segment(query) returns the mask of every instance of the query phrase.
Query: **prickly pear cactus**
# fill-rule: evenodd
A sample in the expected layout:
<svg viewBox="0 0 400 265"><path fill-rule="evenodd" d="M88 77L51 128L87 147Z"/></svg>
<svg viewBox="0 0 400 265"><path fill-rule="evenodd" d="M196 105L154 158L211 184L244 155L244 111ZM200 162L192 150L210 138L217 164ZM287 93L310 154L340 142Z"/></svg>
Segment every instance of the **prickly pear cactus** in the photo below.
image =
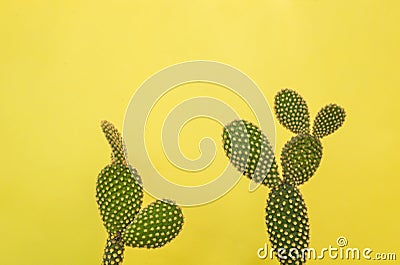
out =
<svg viewBox="0 0 400 265"><path fill-rule="evenodd" d="M281 157L281 161L283 178L289 183L293 185L298 185L302 184L312 177L316 171L319 165L322 158L322 145L318 138L312 135L306 134L298 134L289 140L285 145L282 150Z"/></svg>
<svg viewBox="0 0 400 265"><path fill-rule="evenodd" d="M150 204L141 211L130 225L125 230L122 235L122 237L126 245L131 247L148 248L157 248L163 246L177 236L182 228L183 222L181 209L177 206L170 203L171 202L158 200Z"/></svg>
<svg viewBox="0 0 400 265"><path fill-rule="evenodd" d="M309 246L309 222L307 212L307 208L300 191L297 186L305 183L314 175L321 161L323 148L320 139L332 133L342 126L346 116L343 108L335 104L326 105L316 115L311 132L309 111L305 100L296 92L290 89L282 89L275 97L274 106L276 117L280 124L295 134L284 146L281 153L282 179L279 177L278 168L272 148L267 138L258 127L247 121L234 121L225 126L222 134L224 150L231 163L246 176L264 184L271 189L267 202L266 217L267 232L276 255L281 264L304 264L306 255L305 249Z"/></svg>
<svg viewBox="0 0 400 265"><path fill-rule="evenodd" d="M183 215L181 209L170 200L158 200L141 209L143 197L143 193L140 177L136 170L131 167L126 160L123 140L121 135L115 127L108 121L102 121L101 126L107 140L112 150L110 163L102 169L97 178L96 191L96 199L103 223L109 235L105 246L102 265L115 265L122 264L124 255L125 246L144 248L158 248L173 240L179 233L183 226Z"/></svg>
<svg viewBox="0 0 400 265"><path fill-rule="evenodd" d="M343 108L335 104L329 104L321 109L318 113L315 119L313 127L313 133L316 137L321 138L326 136L332 133L342 126L344 122L346 114Z"/></svg>
<svg viewBox="0 0 400 265"><path fill-rule="evenodd" d="M224 127L223 134L224 150L233 165L246 176L258 183L261 183L271 188L275 185L280 183L281 181L279 177L278 168L272 148L269 141L259 128L250 122L237 120L232 122Z"/></svg>
<svg viewBox="0 0 400 265"><path fill-rule="evenodd" d="M102 219L105 226L109 234L112 234L123 231L133 220L136 215L139 211L142 203L143 192L141 187L136 180L138 177L132 174L128 166L123 164L113 163L103 168L97 179L96 197Z"/></svg>
<svg viewBox="0 0 400 265"><path fill-rule="evenodd" d="M305 262L304 255L296 255L302 253L302 250L308 248L309 240L309 224L306 206L301 194L297 187L284 183L273 188L269 194L266 211L267 211L266 220L267 229L270 239L273 248L277 250L282 249L286 251L277 257L282 264L301 264Z"/></svg>
<svg viewBox="0 0 400 265"><path fill-rule="evenodd" d="M275 97L275 110L276 116L278 120L284 127L297 134L304 133L309 133L310 117L307 104L303 98L295 91L288 89L284 89L277 93Z"/></svg>

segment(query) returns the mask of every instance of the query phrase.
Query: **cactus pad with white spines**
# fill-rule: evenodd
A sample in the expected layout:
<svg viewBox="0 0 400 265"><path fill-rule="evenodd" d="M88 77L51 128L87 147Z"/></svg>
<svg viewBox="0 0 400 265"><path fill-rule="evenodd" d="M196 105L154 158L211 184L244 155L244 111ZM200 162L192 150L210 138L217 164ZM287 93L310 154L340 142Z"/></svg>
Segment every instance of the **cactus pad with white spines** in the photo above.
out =
<svg viewBox="0 0 400 265"><path fill-rule="evenodd" d="M307 180L313 176L319 165L322 157L322 145L318 138L308 134L299 134L288 141L285 145L282 150L281 159L282 171L284 180L290 184L295 186L300 185L307 181Z"/></svg>
<svg viewBox="0 0 400 265"><path fill-rule="evenodd" d="M183 215L181 209L167 200L163 201L157 200L141 210L143 194L141 179L137 171L126 160L123 140L117 129L109 121L102 121L101 126L107 140L111 147L112 152L110 164L104 167L98 175L96 187L96 199L103 222L109 235L104 252L103 261L102 265L120 265L123 261L123 255L125 246L152 248L160 247L174 239L182 228L183 222Z"/></svg>
<svg viewBox="0 0 400 265"><path fill-rule="evenodd" d="M309 244L309 223L306 205L298 188L287 184L282 184L271 191L268 198L266 212L267 212L266 219L267 231L269 235L272 246L275 249L276 253L284 254L281 257L277 256L282 265L293 264L300 265L305 263L305 258L301 255ZM285 249L279 253L280 249Z"/></svg>
<svg viewBox="0 0 400 265"><path fill-rule="evenodd" d="M223 132L223 146L226 154L230 161L239 171L257 183L261 183L269 187L273 187L281 182L272 146L267 138L257 126L248 121L242 120L236 120L225 126Z"/></svg>
<svg viewBox="0 0 400 265"><path fill-rule="evenodd" d="M106 245L104 250L103 261L102 265L118 265L122 264L124 256L124 252L125 248L124 244L121 239L119 235L120 234L117 235L117 234L112 237L111 237L107 240Z"/></svg>
<svg viewBox="0 0 400 265"><path fill-rule="evenodd" d="M334 104L329 104L321 109L317 114L314 121L313 129L313 133L317 138L322 138L332 133L342 126L345 120L346 114L344 109L338 105Z"/></svg>
<svg viewBox="0 0 400 265"><path fill-rule="evenodd" d="M135 219L122 234L122 238L127 246L143 248L156 248L161 247L172 240L178 235L182 228L184 220L183 219L183 215L181 209L177 206L168 202L157 200L141 210Z"/></svg>
<svg viewBox="0 0 400 265"><path fill-rule="evenodd" d="M275 97L275 101L274 103L276 116L279 122L285 127L294 133L309 133L310 129L310 118L309 114L308 107L305 101L296 91L289 89L282 89Z"/></svg>

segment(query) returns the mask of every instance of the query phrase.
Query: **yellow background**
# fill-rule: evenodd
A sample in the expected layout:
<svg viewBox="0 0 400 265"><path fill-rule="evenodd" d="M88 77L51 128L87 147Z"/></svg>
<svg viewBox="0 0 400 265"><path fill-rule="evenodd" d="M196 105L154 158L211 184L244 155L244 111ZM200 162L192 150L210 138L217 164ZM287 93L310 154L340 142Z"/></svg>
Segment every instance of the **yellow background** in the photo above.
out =
<svg viewBox="0 0 400 265"><path fill-rule="evenodd" d="M399 203L399 102L400 22L398 1L337 0L221 1L72 1L3 1L0 5L0 121L1 125L0 248L1 264L86 264L100 264L106 233L101 223L94 197L97 173L109 161L109 149L99 127L100 120L108 119L121 128L126 107L136 88L148 77L164 67L184 61L198 59L221 61L238 68L250 76L262 89L269 103L280 88L290 87L296 89L307 100L312 116L325 104L335 102L346 108L348 116L343 129L323 140L324 156L316 175L301 188L308 206L311 225L311 246L318 249L334 244L339 235L346 236L351 247L368 247L381 252L395 252L399 255L400 218ZM218 201L200 207L184 208L185 226L178 238L164 248L156 250L126 249L125 264L277 264L276 260L258 260L256 250L268 242L264 221L264 211L267 189L261 188L254 193L248 193L248 181L244 178L233 190ZM225 161L220 144L220 126L213 124L208 128L200 122L198 131L189 126L182 133L183 150L190 157L198 156L197 137L212 135L217 143L217 161ZM397 262L325 261L309 261L308 264L393 264ZM277 153L291 134L277 124ZM176 102L172 99L160 107L171 109ZM199 94L215 91L205 84ZM208 175L210 179L219 172L215 166ZM244 106L238 104L239 112L250 115ZM160 159L157 166L168 168L166 161ZM238 100L228 93L225 100ZM182 173L180 179L190 178ZM153 199L147 196L146 204Z"/></svg>

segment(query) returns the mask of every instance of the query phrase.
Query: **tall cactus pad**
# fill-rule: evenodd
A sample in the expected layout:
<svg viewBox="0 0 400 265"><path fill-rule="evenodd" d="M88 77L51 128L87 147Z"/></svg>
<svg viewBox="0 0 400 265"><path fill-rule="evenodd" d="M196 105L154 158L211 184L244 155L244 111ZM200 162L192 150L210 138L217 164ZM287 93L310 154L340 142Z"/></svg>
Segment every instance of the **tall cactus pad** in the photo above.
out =
<svg viewBox="0 0 400 265"><path fill-rule="evenodd" d="M302 184L312 177L317 169L320 163L322 156L322 145L318 138L308 134L299 134L286 143L282 150L281 158L281 162L284 180L288 183L295 186Z"/></svg>
<svg viewBox="0 0 400 265"><path fill-rule="evenodd" d="M321 138L326 136L332 133L342 126L345 120L346 115L345 110L341 107L335 104L329 104L321 109L317 114L314 122L313 129L313 133L316 137Z"/></svg>
<svg viewBox="0 0 400 265"><path fill-rule="evenodd" d="M159 200L157 200L141 210L132 223L127 228L122 235L123 240L127 246L145 248L156 248L161 247L175 238L181 230L183 226L183 215L181 209L177 206L171 203Z"/></svg>
<svg viewBox="0 0 400 265"><path fill-rule="evenodd" d="M275 101L274 105L275 107L275 111L278 121L285 127L294 133L309 133L310 127L310 118L308 109L307 105L305 101L298 93L293 90L289 89L282 89L275 97Z"/></svg>
<svg viewBox="0 0 400 265"><path fill-rule="evenodd" d="M274 153L270 143L267 138L256 125L244 120L236 120L225 126L223 132L223 146L226 154L232 164L241 172L246 176L258 183L262 183L271 188L282 181L279 177L278 168L275 159Z"/></svg>
<svg viewBox="0 0 400 265"><path fill-rule="evenodd" d="M272 246L276 250L276 255L282 265L291 264L296 264L300 265L305 263L305 259L306 255L302 255L309 244L309 222L307 214L307 208L300 192L296 187L286 184L282 184L271 191L268 198L266 212L267 212L266 219L267 231L269 235Z"/></svg>
<svg viewBox="0 0 400 265"><path fill-rule="evenodd" d="M118 232L122 232L133 220L136 215L139 211L142 203L143 193L142 188L138 183L139 176L137 174L135 170L130 170L128 166L121 164L112 164L105 167L100 173L97 180L96 193L96 198L104 225L110 235Z"/></svg>
<svg viewBox="0 0 400 265"><path fill-rule="evenodd" d="M118 265L122 264L124 256L124 245L119 235L108 239L104 250L103 261L102 265Z"/></svg>
<svg viewBox="0 0 400 265"><path fill-rule="evenodd" d="M121 163L125 164L126 163L124 151L124 145L121 134L119 132L114 126L113 124L107 121L103 120L101 124L102 129L108 142L111 147L112 151L112 163Z"/></svg>

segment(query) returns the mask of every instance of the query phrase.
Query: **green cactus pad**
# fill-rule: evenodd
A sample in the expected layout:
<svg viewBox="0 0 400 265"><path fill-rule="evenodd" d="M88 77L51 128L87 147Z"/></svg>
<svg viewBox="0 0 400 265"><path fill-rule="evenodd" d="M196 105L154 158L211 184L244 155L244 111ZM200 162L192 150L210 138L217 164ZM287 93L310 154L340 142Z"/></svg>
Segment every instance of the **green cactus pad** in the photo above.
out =
<svg viewBox="0 0 400 265"><path fill-rule="evenodd" d="M123 231L133 220L136 215L139 211L142 203L143 194L142 187L138 184L139 176L134 168L132 171L127 165L117 163L106 166L100 173L97 180L96 193L96 198L104 225L110 235Z"/></svg>
<svg viewBox="0 0 400 265"><path fill-rule="evenodd" d="M114 237L110 238L107 241L106 246L104 250L103 261L102 265L118 265L122 264L124 256L124 245L119 235Z"/></svg>
<svg viewBox="0 0 400 265"><path fill-rule="evenodd" d="M267 231L269 235L272 246L275 250L276 255L282 265L291 264L304 264L306 255L302 256L302 250L309 247L309 223L306 205L298 188L287 184L281 184L270 192L267 203L266 214L267 212L266 219ZM281 256L277 255L279 252Z"/></svg>
<svg viewBox="0 0 400 265"><path fill-rule="evenodd" d="M121 134L119 132L112 123L109 122L105 120L104 119L101 123L101 127L112 150L112 154L111 155L112 159L112 163L119 163L126 164L124 149L124 145Z"/></svg>
<svg viewBox="0 0 400 265"><path fill-rule="evenodd" d="M122 235L123 240L127 246L143 248L156 248L161 247L175 238L181 230L183 225L183 215L181 209L177 206L169 202L157 200L141 210L132 223L127 228Z"/></svg>
<svg viewBox="0 0 400 265"><path fill-rule="evenodd" d="M282 150L281 159L282 170L284 181L292 185L299 185L307 181L311 177L313 176L319 165L322 157L322 145L318 138L308 134L299 134L288 141L285 145Z"/></svg>
<svg viewBox="0 0 400 265"><path fill-rule="evenodd" d="M307 105L305 101L296 91L289 89L282 89L275 97L275 111L278 121L285 127L294 133L309 133L310 129L310 118L308 109Z"/></svg>
<svg viewBox="0 0 400 265"><path fill-rule="evenodd" d="M282 181L279 177L278 168L272 148L267 138L256 125L244 120L235 120L224 127L222 136L223 138L223 146L226 154L232 164L243 174L257 183L261 183L271 188Z"/></svg>
<svg viewBox="0 0 400 265"><path fill-rule="evenodd" d="M341 107L335 104L329 104L321 109L317 114L314 121L313 128L313 133L316 137L321 138L326 136L332 133L342 126L345 120L346 115L345 110Z"/></svg>

